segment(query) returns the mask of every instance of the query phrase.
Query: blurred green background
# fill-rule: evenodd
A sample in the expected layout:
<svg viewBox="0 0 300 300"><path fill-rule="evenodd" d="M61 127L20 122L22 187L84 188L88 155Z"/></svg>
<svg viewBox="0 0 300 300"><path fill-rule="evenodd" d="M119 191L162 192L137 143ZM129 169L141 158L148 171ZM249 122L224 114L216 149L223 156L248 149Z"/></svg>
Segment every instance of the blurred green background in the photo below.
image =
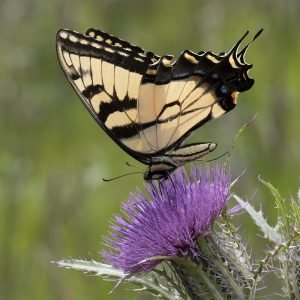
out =
<svg viewBox="0 0 300 300"><path fill-rule="evenodd" d="M138 296L122 286L112 294L108 294L113 284L94 277L85 276L79 272L59 269L49 261L64 258L90 258L99 259L98 251L102 248L100 236L106 234L109 227L108 219L119 210L120 204L137 185L141 186L143 181L141 175L131 176L109 183L103 183L101 177L111 177L132 171L124 164L126 160L138 164L111 141L90 117L61 71L56 55L55 46L56 32L61 28L68 28L81 32L90 27L99 28L159 54L179 54L183 49L222 51L227 51L249 29L253 36L262 26L265 30L262 36L253 44L247 54L247 61L255 65L250 74L256 81L254 88L240 96L237 108L222 118L212 122L194 133L190 141L210 140L218 143L218 148L211 157L226 151L239 127L258 112L257 119L242 135L234 152L231 170L236 177L244 168L248 170L237 186L238 193L249 197L258 188L258 193L253 201L257 206L262 205L266 215L271 222L275 220L273 199L256 178L259 174L279 188L283 195L295 194L299 184L300 81L300 2L296 0L226 1L218 0L170 1L162 0L144 1L99 0L75 1L1 0L0 7L1 46L0 51L0 135L0 299L149 299L145 296ZM255 258L262 256L263 239L257 235L256 229L245 215L240 221L248 246ZM279 291L278 283L271 274L264 279L270 294Z"/></svg>

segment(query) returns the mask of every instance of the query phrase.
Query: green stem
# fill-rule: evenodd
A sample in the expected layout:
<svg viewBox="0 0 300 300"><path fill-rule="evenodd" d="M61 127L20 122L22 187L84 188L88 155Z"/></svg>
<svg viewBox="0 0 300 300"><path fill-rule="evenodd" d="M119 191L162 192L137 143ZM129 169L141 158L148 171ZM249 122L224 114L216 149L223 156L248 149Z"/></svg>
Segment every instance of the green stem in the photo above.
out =
<svg viewBox="0 0 300 300"><path fill-rule="evenodd" d="M223 300L227 300L217 288L215 283L208 275L203 269L202 265L193 261L189 259L184 259L178 258L174 263L174 268L182 282L187 292L193 300L205 300L210 299Z"/></svg>
<svg viewBox="0 0 300 300"><path fill-rule="evenodd" d="M203 280L206 284L208 288L211 292L214 298L214 299L219 300L225 300L225 299L220 293L216 287L214 283L212 283L210 278L208 277L204 271L200 269L199 271L199 275L201 276Z"/></svg>
<svg viewBox="0 0 300 300"><path fill-rule="evenodd" d="M299 232L295 232L291 239L290 239L285 243L283 243L277 246L274 251L270 251L263 259L259 260L258 265L258 266L253 272L254 279L256 280L263 270L263 267L268 263L270 259L276 256L280 252L285 250L289 248L292 242L297 241L299 238ZM285 277L288 278L288 276Z"/></svg>
<svg viewBox="0 0 300 300"><path fill-rule="evenodd" d="M300 274L298 276L297 272L297 268L299 268L299 261L295 260L293 260L292 263L291 271L292 273L291 279L291 283L293 290L293 294L294 292L295 299L300 300L300 287L298 286L299 282L298 281L298 277Z"/></svg>
<svg viewBox="0 0 300 300"><path fill-rule="evenodd" d="M222 248L222 243L220 244L218 239L212 235L208 235L205 237L200 237L197 242L198 246L198 255L190 259L179 258L173 261L176 273L180 276L181 281L187 292L193 300L208 299L227 299L229 295L236 299L242 300L247 298L250 293L252 286L252 273L246 271L239 262Z"/></svg>
<svg viewBox="0 0 300 300"><path fill-rule="evenodd" d="M215 255L214 263L218 268L224 276L224 278L235 294L238 300L239 299L245 299L246 297L241 286L236 283L236 278L233 277L228 268L224 265L224 261L221 260L220 257ZM212 236L208 236L207 239L211 240L210 241L213 245L215 249L218 249L218 251L225 260L231 263L237 271L243 274L243 271L239 264L233 259L220 247L216 241Z"/></svg>

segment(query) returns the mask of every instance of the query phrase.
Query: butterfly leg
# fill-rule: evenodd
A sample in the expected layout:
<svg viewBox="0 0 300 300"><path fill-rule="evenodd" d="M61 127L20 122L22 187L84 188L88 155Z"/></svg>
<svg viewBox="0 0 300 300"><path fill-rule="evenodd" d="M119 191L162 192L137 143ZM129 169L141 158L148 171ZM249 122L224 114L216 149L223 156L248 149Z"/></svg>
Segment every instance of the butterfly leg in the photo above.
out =
<svg viewBox="0 0 300 300"><path fill-rule="evenodd" d="M172 178L172 176L169 176L168 178L171 182L175 191L175 188L176 190L174 182Z"/></svg>
<svg viewBox="0 0 300 300"><path fill-rule="evenodd" d="M165 156L171 159L174 164L178 167L184 165L185 163L193 161L215 150L217 145L218 144L209 142L207 143L198 143L181 146L180 146L173 150L165 154Z"/></svg>

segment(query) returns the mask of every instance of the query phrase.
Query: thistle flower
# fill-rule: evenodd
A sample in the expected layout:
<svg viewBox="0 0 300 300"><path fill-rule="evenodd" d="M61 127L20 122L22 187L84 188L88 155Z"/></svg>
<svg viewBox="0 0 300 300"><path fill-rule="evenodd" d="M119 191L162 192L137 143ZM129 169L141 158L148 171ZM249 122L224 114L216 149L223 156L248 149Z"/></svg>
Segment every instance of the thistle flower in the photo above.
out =
<svg viewBox="0 0 300 300"><path fill-rule="evenodd" d="M103 251L102 255L108 264L94 261L70 260L58 261L57 265L88 272L111 279L133 283L140 290L147 291L157 298L185 300L198 299L255 299L262 273L267 271L277 263L284 286L284 294L290 299L300 299L299 287L300 283L300 196L298 191L298 198L287 202L271 184L259 178L262 183L270 190L275 198L280 226L272 227L264 217L262 211L258 211L250 204L235 194L231 194L230 189L236 181L232 183L229 170L217 166L211 170L193 167L189 177L183 168L176 171L166 181L159 183L152 183L145 186L146 193L139 191L131 195L127 203L123 204L123 214L115 216L110 235L106 237L106 243L110 250ZM253 264L237 229L231 221L230 216L237 214L242 208L246 211L268 240L274 244L274 249L268 251L264 258ZM224 221L216 222L213 231L212 226L228 202L229 198L235 199L239 204L222 215ZM166 262L159 268L155 268L159 262Z"/></svg>
<svg viewBox="0 0 300 300"><path fill-rule="evenodd" d="M152 259L156 257L189 257L196 260L199 253L197 240L209 232L212 224L225 207L229 199L231 178L229 172L217 165L212 172L208 169L204 170L199 167L192 167L190 177L188 177L184 168L182 168L170 175L169 179L160 183L146 184L146 195L139 190L130 196L129 201L122 205L126 216L116 215L112 227L112 231L106 239L106 243L113 251L103 251L102 256L115 267L121 269L126 273L131 273L139 271L148 271L152 269L159 263L161 259Z"/></svg>

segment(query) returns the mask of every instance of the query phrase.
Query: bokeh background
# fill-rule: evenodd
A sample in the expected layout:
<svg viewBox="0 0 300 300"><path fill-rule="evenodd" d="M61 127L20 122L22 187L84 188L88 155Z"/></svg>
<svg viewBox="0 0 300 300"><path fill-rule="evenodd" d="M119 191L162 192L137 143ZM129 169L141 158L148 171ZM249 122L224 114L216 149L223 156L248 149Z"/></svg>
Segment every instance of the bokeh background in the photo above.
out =
<svg viewBox="0 0 300 300"><path fill-rule="evenodd" d="M261 205L271 224L275 220L273 199L256 178L259 174L279 188L281 193L287 197L295 193L299 185L300 163L299 141L300 125L299 115L300 109L300 34L300 2L296 0L225 1L219 0L170 1L164 0L93 0L82 1L0 0L0 7L0 125L0 299L125 299L149 299L145 295L139 296L121 286L113 294L108 294L114 284L81 273L58 268L49 261L64 258L90 258L99 259L98 251L102 249L101 238L109 229L109 220L132 190L143 184L142 175L130 176L108 183L103 183L101 177L111 177L133 171L124 164L126 160L138 165L106 136L86 111L60 69L55 50L55 35L60 28L68 28L81 32L90 27L97 27L159 54L179 54L183 49L222 51L227 51L249 29L253 34L263 27L264 33L251 47L247 54L247 61L255 64L250 75L257 80L253 88L240 96L237 108L222 118L212 122L195 132L190 141L212 140L218 143L218 148L211 157L226 151L240 126L258 112L256 120L242 135L235 149L232 162L232 174L237 177L246 167L247 171L235 189L241 195L249 197L257 188L257 193L253 201L257 208ZM238 222L255 260L262 256L265 243L245 214ZM270 295L281 290L275 277L271 274L264 278Z"/></svg>

